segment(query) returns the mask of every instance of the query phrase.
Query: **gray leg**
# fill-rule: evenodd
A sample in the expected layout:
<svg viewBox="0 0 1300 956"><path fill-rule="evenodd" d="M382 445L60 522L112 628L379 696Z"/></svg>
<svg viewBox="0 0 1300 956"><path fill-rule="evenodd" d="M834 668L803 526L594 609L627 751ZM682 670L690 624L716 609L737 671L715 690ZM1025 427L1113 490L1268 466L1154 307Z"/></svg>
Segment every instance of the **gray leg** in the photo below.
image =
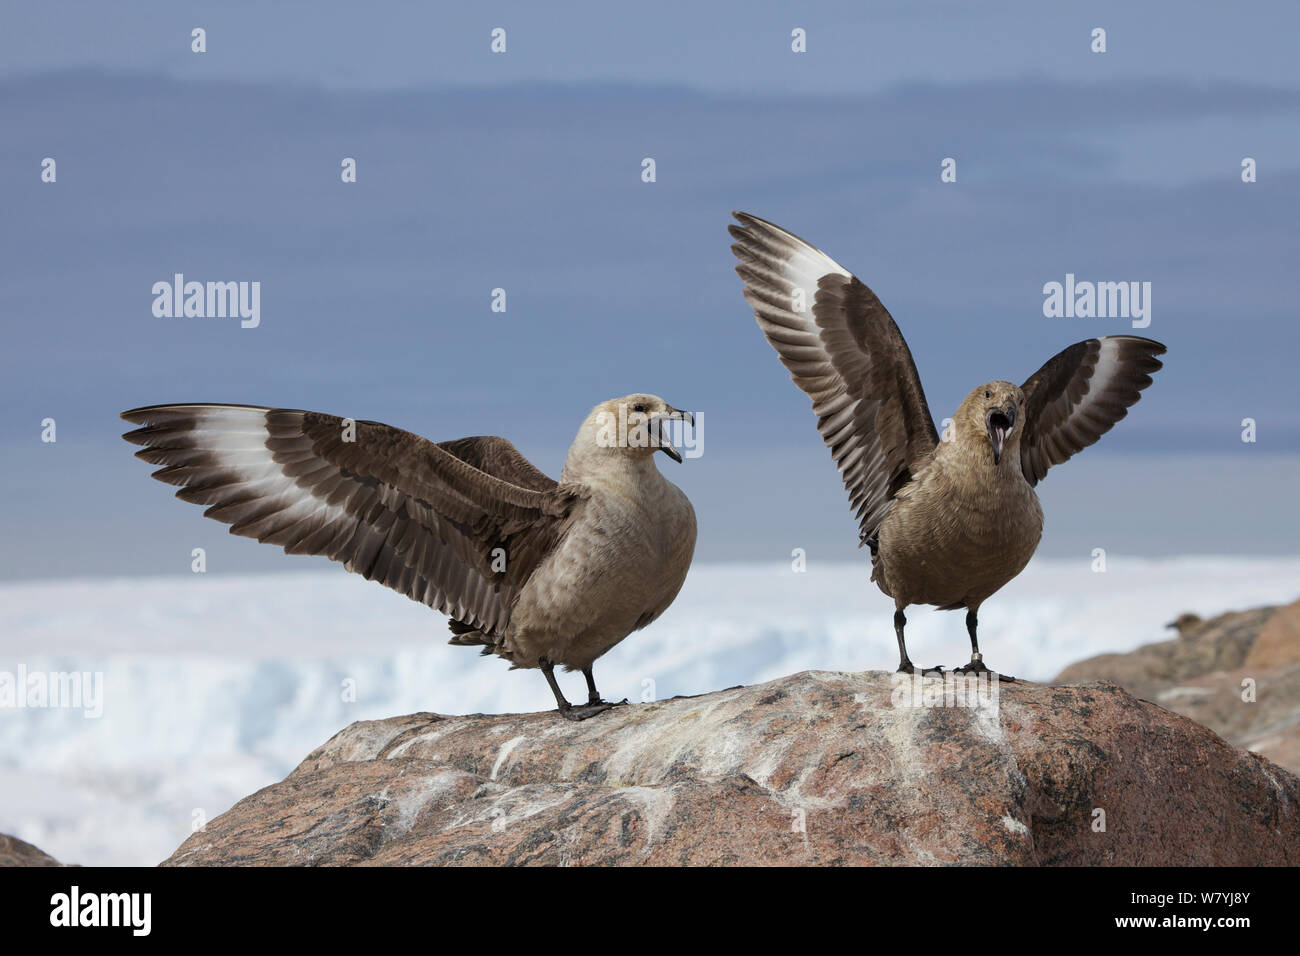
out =
<svg viewBox="0 0 1300 956"><path fill-rule="evenodd" d="M906 650L904 632L906 617L902 608L898 608L894 615L894 626L900 654L900 662L897 672L914 673L914 666L910 660Z"/></svg>
<svg viewBox="0 0 1300 956"><path fill-rule="evenodd" d="M968 610L966 618L966 624L972 647L972 659L967 665L955 669L956 673L970 674L995 673L983 663L982 655L978 647L977 630L978 623L977 610L973 608ZM998 675L1000 680L1007 681L1014 681L1014 678L1004 675Z"/></svg>
<svg viewBox="0 0 1300 956"><path fill-rule="evenodd" d="M903 608L897 608L894 617L894 625L900 653L900 664L896 672L907 673L911 674L915 672L915 668L908 656L905 645L904 632L906 621ZM923 675L932 675L943 676L942 666L935 666L930 668L922 668Z"/></svg>
<svg viewBox="0 0 1300 956"><path fill-rule="evenodd" d="M586 680L589 693L588 704L597 704L601 702L601 698L595 684L592 668L588 667L582 671Z"/></svg>
<svg viewBox="0 0 1300 956"><path fill-rule="evenodd" d="M602 701L596 691L590 667L584 671L588 684L590 697L586 705L572 706L563 695L554 676L554 664L543 657L538 665L543 672L556 699L558 712L567 719L575 721L584 720L618 705Z"/></svg>
<svg viewBox="0 0 1300 956"><path fill-rule="evenodd" d="M564 696L558 685L553 672L554 668L552 663L545 658L539 659L539 665L556 699L558 710L562 713L566 713L571 709L571 705Z"/></svg>

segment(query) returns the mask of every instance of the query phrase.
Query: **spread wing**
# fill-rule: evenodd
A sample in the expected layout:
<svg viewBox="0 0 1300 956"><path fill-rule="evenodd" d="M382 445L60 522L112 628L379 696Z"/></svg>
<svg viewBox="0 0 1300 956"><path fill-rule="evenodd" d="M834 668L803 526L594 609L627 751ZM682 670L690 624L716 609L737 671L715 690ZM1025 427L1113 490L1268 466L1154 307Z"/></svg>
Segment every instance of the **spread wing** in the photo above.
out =
<svg viewBox="0 0 1300 956"><path fill-rule="evenodd" d="M539 492L554 492L559 484L539 470L506 439L494 436L479 436L437 443L439 447L483 472L507 482Z"/></svg>
<svg viewBox="0 0 1300 956"><path fill-rule="evenodd" d="M939 440L909 348L889 313L868 287L815 247L770 223L743 213L732 213L741 225L731 225L732 251L741 262L735 269L745 283L744 297L754 309L756 320L798 387L811 397L821 436L831 452L860 523L860 538L865 542L874 536L896 493L931 456Z"/></svg>
<svg viewBox="0 0 1300 956"><path fill-rule="evenodd" d="M141 427L122 436L143 447L135 456L161 467L152 477L182 487L176 497L207 507L205 515L230 525L231 533L282 546L287 553L322 555L490 635L502 634L519 590L560 538L584 500L539 472L504 438L470 438L440 444L377 422L347 420L309 411L233 405L163 405L126 411L121 417Z"/></svg>
<svg viewBox="0 0 1300 956"><path fill-rule="evenodd" d="M1057 354L1022 385L1026 398L1025 430L1020 443L1022 472L1032 486L1044 477L1050 467L1058 464L1095 442L1115 425L1140 398L1140 392L1152 383L1151 376L1163 366L1157 356L1166 352L1164 344L1134 336L1111 336L1080 341Z"/></svg>

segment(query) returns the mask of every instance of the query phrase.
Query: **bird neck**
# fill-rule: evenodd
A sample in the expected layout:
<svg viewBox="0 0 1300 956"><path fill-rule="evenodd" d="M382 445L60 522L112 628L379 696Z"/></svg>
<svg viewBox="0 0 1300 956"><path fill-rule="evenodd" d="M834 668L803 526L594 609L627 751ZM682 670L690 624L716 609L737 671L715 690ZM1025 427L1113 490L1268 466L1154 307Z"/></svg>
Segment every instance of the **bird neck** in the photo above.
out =
<svg viewBox="0 0 1300 956"><path fill-rule="evenodd" d="M574 444L568 455L561 476L562 482L638 494L645 489L665 481L654 460L654 454L635 454L623 449L612 449Z"/></svg>
<svg viewBox="0 0 1300 956"><path fill-rule="evenodd" d="M984 442L946 441L939 444L935 456L949 467L955 467L969 474L983 473L1002 479L1013 479L1019 475L1022 479L1019 444L1017 440L1004 447L1000 462L994 463L991 448Z"/></svg>

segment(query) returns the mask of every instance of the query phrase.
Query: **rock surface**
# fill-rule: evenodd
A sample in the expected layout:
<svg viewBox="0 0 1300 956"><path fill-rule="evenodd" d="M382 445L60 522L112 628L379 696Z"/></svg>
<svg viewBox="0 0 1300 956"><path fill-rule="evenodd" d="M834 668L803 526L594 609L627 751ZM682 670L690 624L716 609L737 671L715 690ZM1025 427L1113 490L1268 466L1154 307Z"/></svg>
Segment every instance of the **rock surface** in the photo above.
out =
<svg viewBox="0 0 1300 956"><path fill-rule="evenodd" d="M1207 725L1235 745L1263 755L1294 772L1300 772L1300 601L1287 606L1228 613L1185 629L1178 639L1146 646L1128 654L1098 656L1069 666L1056 679L1059 683L1106 679L1115 681L1134 694ZM1243 699L1243 694L1253 688L1254 700Z"/></svg>
<svg viewBox="0 0 1300 956"><path fill-rule="evenodd" d="M55 859L33 845L14 837L4 834L0 834L0 867L34 866L47 867L55 867L63 865Z"/></svg>
<svg viewBox="0 0 1300 956"><path fill-rule="evenodd" d="M288 778L246 798L185 841L165 865L785 864L1290 865L1300 864L1300 779L1259 756L1232 748L1208 729L1105 683L1060 687L1024 683L1000 684L995 696L959 701L968 706L926 706L902 693L893 674L805 672L760 685L616 709L579 724L544 714L448 717L425 713L351 725L307 757ZM965 685L929 678L904 685L935 697Z"/></svg>

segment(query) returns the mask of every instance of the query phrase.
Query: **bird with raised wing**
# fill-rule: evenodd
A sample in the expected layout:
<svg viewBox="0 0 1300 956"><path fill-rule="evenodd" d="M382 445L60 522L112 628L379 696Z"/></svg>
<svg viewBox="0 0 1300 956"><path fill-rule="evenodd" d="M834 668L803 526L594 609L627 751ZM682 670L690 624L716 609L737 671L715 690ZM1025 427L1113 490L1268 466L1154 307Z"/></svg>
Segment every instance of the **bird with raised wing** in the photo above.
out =
<svg viewBox="0 0 1300 956"><path fill-rule="evenodd" d="M230 532L284 547L285 553L321 555L450 616L451 644L476 646L521 668L541 668L563 716L578 721L614 706L599 697L592 664L627 636L656 620L678 595L692 559L696 535L695 513L685 494L661 475L653 459L656 450L682 462L667 433L692 417L652 395L635 394L596 405L576 433L558 483L538 470L504 437L475 437L437 443L388 425L293 409L211 404L158 405L126 411L121 417L141 427L122 436L142 448L135 456L161 467L152 477L180 487L177 498L207 507L204 515L230 525ZM584 672L590 697L584 706L569 705L553 674L556 666Z"/></svg>
<svg viewBox="0 0 1300 956"><path fill-rule="evenodd" d="M935 427L910 350L890 314L866 285L812 245L771 223L745 213L733 213L739 224L729 225L744 291L758 324L798 387L811 398L819 431L839 471L859 523L860 544L871 548L873 581L895 604L894 624L902 672L914 672L904 640L905 608L917 603L964 610L973 657L958 672L989 672L977 643L978 608L1025 567L1040 541L1044 517L1034 488L1049 470L1095 442L1127 413L1162 365L1163 344L1127 334L1088 339L1063 349L1020 385L996 380L974 388L958 408L942 440Z"/></svg>

